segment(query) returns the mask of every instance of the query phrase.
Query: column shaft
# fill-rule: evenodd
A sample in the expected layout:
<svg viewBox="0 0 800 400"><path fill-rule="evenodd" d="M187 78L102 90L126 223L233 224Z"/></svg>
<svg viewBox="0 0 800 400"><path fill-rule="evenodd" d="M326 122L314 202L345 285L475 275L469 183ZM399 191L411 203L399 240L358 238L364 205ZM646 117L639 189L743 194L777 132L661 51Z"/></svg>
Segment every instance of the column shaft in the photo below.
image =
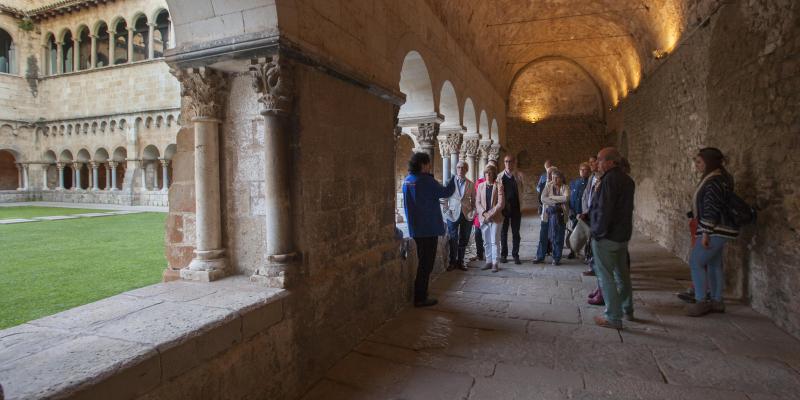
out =
<svg viewBox="0 0 800 400"><path fill-rule="evenodd" d="M73 72L76 72L80 70L80 39L76 38L75 38L73 42Z"/></svg>
<svg viewBox="0 0 800 400"><path fill-rule="evenodd" d="M97 59L97 36L93 35L90 36L91 40L91 47L90 62L89 69L92 69L96 67Z"/></svg>
<svg viewBox="0 0 800 400"><path fill-rule="evenodd" d="M450 158L446 155L443 155L442 160L443 163L442 168L442 183L445 184L447 183L452 175L451 168L451 162Z"/></svg>
<svg viewBox="0 0 800 400"><path fill-rule="evenodd" d="M58 171L58 186L57 190L63 190L65 189L64 184L64 166L59 164L57 167Z"/></svg>
<svg viewBox="0 0 800 400"><path fill-rule="evenodd" d="M91 162L92 172L92 190L96 191L99 190L99 177L98 164L93 162L92 164Z"/></svg>
<svg viewBox="0 0 800 400"><path fill-rule="evenodd" d="M276 256L289 255L294 252L293 240L289 175L285 173L286 166L290 164L290 151L288 135L285 129L285 118L270 112L265 117L266 122L265 145L265 196L267 244L267 256Z"/></svg>
<svg viewBox="0 0 800 400"><path fill-rule="evenodd" d="M73 185L73 189L77 190L82 189L81 184L81 172L82 164L76 163L73 164L74 176Z"/></svg>
<svg viewBox="0 0 800 400"><path fill-rule="evenodd" d="M141 162L140 160L141 178L141 186L142 190L147 190L146 177L146 165L143 159Z"/></svg>
<svg viewBox="0 0 800 400"><path fill-rule="evenodd" d="M116 32L111 30L110 26L108 31L109 35L109 48L108 52L109 56L108 65L115 65L115 61L116 55L115 57L116 37L115 39Z"/></svg>
<svg viewBox="0 0 800 400"><path fill-rule="evenodd" d="M114 162L110 164L111 166L111 190L114 191L118 190L117 181L117 169L118 163Z"/></svg>
<svg viewBox="0 0 800 400"><path fill-rule="evenodd" d="M129 63L133 62L133 44L134 28L128 28L128 37L127 46L128 44L127 50L128 54L127 58L127 62Z"/></svg>
<svg viewBox="0 0 800 400"><path fill-rule="evenodd" d="M57 57L58 59L56 64L57 68L57 69L56 73L61 74L64 72L63 67L64 67L63 58L63 44L61 43L57 43Z"/></svg>
<svg viewBox="0 0 800 400"><path fill-rule="evenodd" d="M105 189L106 191L111 190L111 171L110 167L108 163L106 163L105 169L106 173L105 178Z"/></svg>
<svg viewBox="0 0 800 400"><path fill-rule="evenodd" d="M169 187L169 181L168 170L169 160L161 160L162 172L162 189L163 191L167 191Z"/></svg>
<svg viewBox="0 0 800 400"><path fill-rule="evenodd" d="M450 165L451 175L454 176L457 174L456 169L458 162L458 152L455 152L450 154Z"/></svg>
<svg viewBox="0 0 800 400"><path fill-rule="evenodd" d="M220 190L219 167L219 120L205 117L193 118L195 134L195 157L196 227L196 245L195 256L188 269L205 271L223 269L225 260L221 257L224 252L221 241Z"/></svg>
<svg viewBox="0 0 800 400"><path fill-rule="evenodd" d="M147 25L149 29L148 32L147 55L147 59L153 59L154 57L154 44L153 46L154 40L154 36L155 24L151 23Z"/></svg>
<svg viewBox="0 0 800 400"><path fill-rule="evenodd" d="M23 170L22 168L23 176L23 188L24 190L28 190L30 185L29 184L29 180L28 171L29 165L25 164L23 164Z"/></svg>

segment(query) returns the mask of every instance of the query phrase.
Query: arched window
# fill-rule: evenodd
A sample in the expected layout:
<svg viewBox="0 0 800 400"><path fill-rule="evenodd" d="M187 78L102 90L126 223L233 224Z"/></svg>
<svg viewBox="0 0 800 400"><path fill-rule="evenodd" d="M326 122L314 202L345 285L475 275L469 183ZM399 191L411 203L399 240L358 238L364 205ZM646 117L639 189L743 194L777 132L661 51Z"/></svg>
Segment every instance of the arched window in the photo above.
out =
<svg viewBox="0 0 800 400"><path fill-rule="evenodd" d="M72 33L68 30L64 35L62 45L62 63L63 61L62 70L65 73L72 72L73 70L74 63L73 59L74 55L74 45Z"/></svg>
<svg viewBox="0 0 800 400"><path fill-rule="evenodd" d="M115 44L114 55L114 65L126 63L129 61L128 52L128 37L127 24L124 20L120 20L115 26L114 39Z"/></svg>
<svg viewBox="0 0 800 400"><path fill-rule="evenodd" d="M78 66L79 70L84 70L89 69L91 61L91 40L88 28L84 27L80 32L79 37L80 42L78 54L79 60Z"/></svg>
<svg viewBox="0 0 800 400"><path fill-rule="evenodd" d="M168 12L164 10L157 15L154 33L153 43L154 51L154 57L159 58L164 57L164 51L168 48L168 44L170 39L170 21Z"/></svg>
<svg viewBox="0 0 800 400"><path fill-rule="evenodd" d="M0 29L0 73L16 73L15 47L11 36L4 30Z"/></svg>
<svg viewBox="0 0 800 400"><path fill-rule="evenodd" d="M51 34L48 40L48 45L47 52L48 58L47 62L48 70L48 75L53 75L57 74L58 70L57 66L59 62L58 58L57 47L56 41L54 35Z"/></svg>
<svg viewBox="0 0 800 400"><path fill-rule="evenodd" d="M95 67L103 67L109 65L109 38L108 25L102 21L98 27L96 43L97 54L96 55L96 63Z"/></svg>
<svg viewBox="0 0 800 400"><path fill-rule="evenodd" d="M147 19L145 16L141 16L136 19L134 26L133 45L133 54L132 61L141 61L147 59L149 48L149 28L147 23Z"/></svg>

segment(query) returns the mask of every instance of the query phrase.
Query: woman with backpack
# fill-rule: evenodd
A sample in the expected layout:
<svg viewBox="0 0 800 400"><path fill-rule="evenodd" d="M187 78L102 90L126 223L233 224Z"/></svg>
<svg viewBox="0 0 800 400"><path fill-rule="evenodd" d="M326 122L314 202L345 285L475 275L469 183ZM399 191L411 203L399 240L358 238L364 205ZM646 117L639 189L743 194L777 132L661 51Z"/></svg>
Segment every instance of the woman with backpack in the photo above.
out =
<svg viewBox="0 0 800 400"><path fill-rule="evenodd" d="M725 157L719 149L708 147L700 150L695 157L694 163L697 170L702 173L702 179L694 192L690 217L696 220L696 229L689 261L694 288L696 302L688 307L687 316L698 317L713 312L724 312L725 308L722 297L724 278L722 260L725 244L739 235L738 228L730 213L729 200L734 194L733 190L734 184L733 178L724 167ZM706 292L703 288L708 288L710 293L710 301L706 301Z"/></svg>

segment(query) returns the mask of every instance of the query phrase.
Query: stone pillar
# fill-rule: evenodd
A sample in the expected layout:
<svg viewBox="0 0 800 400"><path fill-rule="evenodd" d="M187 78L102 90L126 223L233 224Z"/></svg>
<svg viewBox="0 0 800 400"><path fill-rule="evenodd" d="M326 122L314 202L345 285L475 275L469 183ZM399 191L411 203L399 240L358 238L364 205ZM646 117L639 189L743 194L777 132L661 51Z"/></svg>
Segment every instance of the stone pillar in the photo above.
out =
<svg viewBox="0 0 800 400"><path fill-rule="evenodd" d="M60 163L55 164L57 165L58 175L58 186L55 190L63 190L65 189L64 184L64 167L65 167L64 163Z"/></svg>
<svg viewBox="0 0 800 400"><path fill-rule="evenodd" d="M254 61L251 70L254 80L254 88L258 92L266 127L264 148L265 184L266 264L257 270L250 280L277 287L285 287L290 284L288 276L290 265L299 257L294 242L293 214L291 196L292 190L290 176L285 172L291 170L292 153L290 121L294 97L294 86L292 66L280 54L270 58Z"/></svg>
<svg viewBox="0 0 800 400"><path fill-rule="evenodd" d="M146 173L146 167L145 160L140 160L139 162L141 173L141 188L144 192L145 191L147 190L146 179L147 174Z"/></svg>
<svg viewBox="0 0 800 400"><path fill-rule="evenodd" d="M88 69L93 69L96 67L97 59L97 36L95 35L90 35L91 43L90 65Z"/></svg>
<svg viewBox="0 0 800 400"><path fill-rule="evenodd" d="M154 36L155 26L157 26L153 23L148 23L148 37L147 50L148 48L147 55L147 59L153 59L154 57ZM164 46L166 47L166 43Z"/></svg>
<svg viewBox="0 0 800 400"><path fill-rule="evenodd" d="M117 184L117 172L118 162L114 161L110 161L109 165L111 169L111 190L113 191L117 191L119 190Z"/></svg>
<svg viewBox="0 0 800 400"><path fill-rule="evenodd" d="M478 151L479 135L471 135L469 134L464 136L462 145L467 162L469 167L468 178L474 182L476 181L477 173L477 155Z"/></svg>
<svg viewBox="0 0 800 400"><path fill-rule="evenodd" d="M108 55L109 59L108 61L108 65L111 66L115 65L115 49L116 41L115 39L116 31L111 29L113 28L109 26L108 28L109 40L109 46ZM115 28L112 29L117 29L114 27Z"/></svg>
<svg viewBox="0 0 800 400"><path fill-rule="evenodd" d="M111 190L111 171L110 166L108 161L105 165L106 174L105 175L105 191L107 191Z"/></svg>
<svg viewBox="0 0 800 400"><path fill-rule="evenodd" d="M25 185L24 178L24 167L22 163L15 163L15 165L18 171L18 186L16 190L20 191L24 190Z"/></svg>
<svg viewBox="0 0 800 400"><path fill-rule="evenodd" d="M63 43L59 42L57 44L56 42L57 48L57 52L56 73L61 75L64 71L63 70Z"/></svg>
<svg viewBox="0 0 800 400"><path fill-rule="evenodd" d="M194 169L196 212L196 246L193 259L187 268L181 270L181 279L212 281L225 276L227 267L221 232L220 175L219 128L223 114L223 103L228 89L226 78L222 73L206 68L175 70L173 72L181 84L183 102L182 111L193 124L195 139L194 143L195 149ZM264 147L270 147L268 142Z"/></svg>
<svg viewBox="0 0 800 400"><path fill-rule="evenodd" d="M167 191L169 188L169 182L168 165L169 167L170 160L165 159L161 159L160 161L162 168L162 191Z"/></svg>
<svg viewBox="0 0 800 400"><path fill-rule="evenodd" d="M73 162L72 165L74 173L73 178L73 190L81 190L81 173L82 163L78 162Z"/></svg>
<svg viewBox="0 0 800 400"><path fill-rule="evenodd" d="M81 42L79 37L75 37L73 41L73 72L76 72L80 70L80 42Z"/></svg>
<svg viewBox="0 0 800 400"><path fill-rule="evenodd" d="M29 190L30 188L29 173L29 164L22 164L23 180L23 189L25 190Z"/></svg>
<svg viewBox="0 0 800 400"><path fill-rule="evenodd" d="M450 155L450 147L447 141L447 135L440 135L436 138L438 139L440 154L442 158L442 180L443 184L449 181L450 177L455 175L452 171Z"/></svg>
<svg viewBox="0 0 800 400"><path fill-rule="evenodd" d="M129 27L128 30L127 51L128 55L127 56L127 63L132 63L133 61L133 40L135 29L134 27Z"/></svg>
<svg viewBox="0 0 800 400"><path fill-rule="evenodd" d="M43 164L42 179L43 177L42 184L42 190L49 190L48 183L48 174L49 164Z"/></svg>
<svg viewBox="0 0 800 400"><path fill-rule="evenodd" d="M99 164L95 161L91 161L90 164L92 171L92 178L91 191L95 191L99 190L99 179L98 168Z"/></svg>
<svg viewBox="0 0 800 400"><path fill-rule="evenodd" d="M479 177L482 176L483 171L488 163L488 157L491 144L491 140L481 140L479 143L479 155L480 159L477 174Z"/></svg>

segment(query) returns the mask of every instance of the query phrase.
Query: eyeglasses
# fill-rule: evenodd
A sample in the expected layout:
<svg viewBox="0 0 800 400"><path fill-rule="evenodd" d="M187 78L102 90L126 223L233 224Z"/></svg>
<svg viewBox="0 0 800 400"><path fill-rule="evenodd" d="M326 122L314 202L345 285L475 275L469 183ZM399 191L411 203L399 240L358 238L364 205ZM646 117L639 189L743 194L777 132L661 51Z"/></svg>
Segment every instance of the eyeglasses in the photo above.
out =
<svg viewBox="0 0 800 400"><path fill-rule="evenodd" d="M504 163L511 163L514 161L512 160L504 160Z"/></svg>

